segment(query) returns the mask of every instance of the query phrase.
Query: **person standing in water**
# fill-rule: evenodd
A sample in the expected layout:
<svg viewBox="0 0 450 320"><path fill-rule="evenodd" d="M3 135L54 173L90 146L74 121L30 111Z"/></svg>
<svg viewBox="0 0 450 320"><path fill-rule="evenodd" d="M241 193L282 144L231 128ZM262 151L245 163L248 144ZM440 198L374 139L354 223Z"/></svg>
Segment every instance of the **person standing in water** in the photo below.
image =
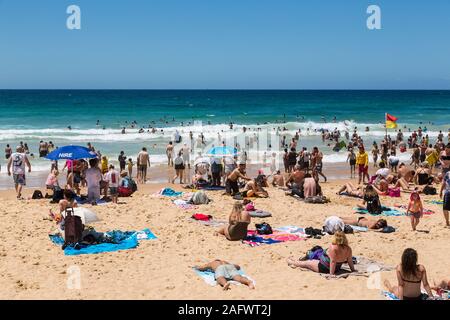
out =
<svg viewBox="0 0 450 320"><path fill-rule="evenodd" d="M353 148L349 148L348 156L347 158L347 162L349 162L350 166L350 178L351 178L355 177L356 173L355 174L356 160L356 155L354 152Z"/></svg>
<svg viewBox="0 0 450 320"><path fill-rule="evenodd" d="M170 141L167 146L166 149L166 153L168 161L168 166L173 166L173 155L174 147L172 141Z"/></svg>

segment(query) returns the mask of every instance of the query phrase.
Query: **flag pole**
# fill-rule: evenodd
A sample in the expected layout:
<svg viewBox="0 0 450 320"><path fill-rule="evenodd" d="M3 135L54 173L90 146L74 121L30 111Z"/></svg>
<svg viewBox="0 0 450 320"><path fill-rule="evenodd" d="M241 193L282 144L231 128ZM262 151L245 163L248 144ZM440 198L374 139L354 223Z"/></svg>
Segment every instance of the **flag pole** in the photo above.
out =
<svg viewBox="0 0 450 320"><path fill-rule="evenodd" d="M385 113L385 122L384 120L385 124L385 139L387 143L387 127L386 123L387 119L387 113Z"/></svg>

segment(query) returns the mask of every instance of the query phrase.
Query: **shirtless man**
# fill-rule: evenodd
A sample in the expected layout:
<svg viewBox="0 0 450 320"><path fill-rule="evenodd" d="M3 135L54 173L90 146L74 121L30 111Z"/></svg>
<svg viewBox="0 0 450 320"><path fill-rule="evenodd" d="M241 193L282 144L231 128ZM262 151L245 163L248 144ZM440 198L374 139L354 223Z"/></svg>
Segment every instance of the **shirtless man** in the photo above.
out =
<svg viewBox="0 0 450 320"><path fill-rule="evenodd" d="M173 166L173 155L174 147L172 141L170 141L166 148L166 153L168 160L168 166Z"/></svg>
<svg viewBox="0 0 450 320"><path fill-rule="evenodd" d="M285 185L284 176L282 175L280 170L277 170L275 174L273 175L272 180L272 186L277 187L285 187Z"/></svg>
<svg viewBox="0 0 450 320"><path fill-rule="evenodd" d="M147 175L147 168L150 167L150 160L149 155L146 148L144 147L141 152L140 151L137 157L138 171L138 181L143 184L145 184Z"/></svg>
<svg viewBox="0 0 450 320"><path fill-rule="evenodd" d="M442 170L442 174L445 175L449 170L450 172L450 143L448 143L445 148L440 154L439 160L441 165Z"/></svg>
<svg viewBox="0 0 450 320"><path fill-rule="evenodd" d="M412 182L415 175L415 171L413 170L412 170L403 163L400 163L399 167L398 168L398 178L403 178L407 183L411 183Z"/></svg>
<svg viewBox="0 0 450 320"><path fill-rule="evenodd" d="M10 157L12 153L12 149L9 144L7 144L5 150L5 158L8 160Z"/></svg>
<svg viewBox="0 0 450 320"><path fill-rule="evenodd" d="M302 170L301 169L299 165L297 165L294 167L294 171L289 175L289 177L286 182L286 186L287 186L292 189L297 188L299 188L305 177L305 172Z"/></svg>
<svg viewBox="0 0 450 320"><path fill-rule="evenodd" d="M253 281L239 274L238 270L241 269L239 265L229 263L229 262L217 259L213 261L201 266L195 266L194 268L200 271L212 270L217 283L222 286L223 290L229 290L231 284L229 281L233 280L245 285L246 285L251 289L255 288Z"/></svg>
<svg viewBox="0 0 450 320"><path fill-rule="evenodd" d="M249 181L253 179L249 178L245 175L245 171L246 167L245 163L241 162L237 168L227 177L226 184L226 194L233 195L240 192L239 191L238 180L240 178L244 180Z"/></svg>

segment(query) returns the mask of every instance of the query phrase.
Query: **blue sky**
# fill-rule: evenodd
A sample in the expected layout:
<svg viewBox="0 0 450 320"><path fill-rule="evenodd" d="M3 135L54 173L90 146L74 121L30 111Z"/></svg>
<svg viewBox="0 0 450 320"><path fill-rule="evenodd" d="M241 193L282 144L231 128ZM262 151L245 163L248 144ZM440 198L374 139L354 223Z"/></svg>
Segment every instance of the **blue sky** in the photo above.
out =
<svg viewBox="0 0 450 320"><path fill-rule="evenodd" d="M450 89L450 0L421 1L407 0L386 1L345 0L226 0L0 0L0 88L59 88L187 89ZM382 11L382 30L369 31L366 27L366 10L369 4L378 4ZM73 31L66 29L66 8L72 4L80 5L82 15L82 29Z"/></svg>

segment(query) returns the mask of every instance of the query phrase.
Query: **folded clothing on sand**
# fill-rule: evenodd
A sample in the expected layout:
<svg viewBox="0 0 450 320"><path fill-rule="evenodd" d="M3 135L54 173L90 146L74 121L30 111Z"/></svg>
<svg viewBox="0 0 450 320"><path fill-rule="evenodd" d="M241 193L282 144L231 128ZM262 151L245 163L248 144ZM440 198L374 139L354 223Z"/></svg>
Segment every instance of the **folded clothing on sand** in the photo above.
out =
<svg viewBox="0 0 450 320"><path fill-rule="evenodd" d="M193 268L194 272L204 280L207 284L211 286L215 286L217 285L217 281L215 279L215 273L211 270L201 271L195 268ZM256 283L253 279L246 275L243 269L241 268L242 269L238 270L239 275L243 276L252 281L255 286L257 284ZM239 282L233 281L229 281L233 284L241 285Z"/></svg>
<svg viewBox="0 0 450 320"><path fill-rule="evenodd" d="M180 199L177 199L172 202L178 207L185 210L188 210L198 208L195 205L188 203L188 201Z"/></svg>
<svg viewBox="0 0 450 320"><path fill-rule="evenodd" d="M97 244L80 244L69 246L64 249L64 254L67 255L95 254L105 252L110 252L131 249L137 247L139 240L149 240L158 238L148 229L143 230L138 232L134 231L130 231L124 232L116 230L105 233L102 242ZM53 235L49 235L51 241L58 245L64 245L64 238L59 234L55 234Z"/></svg>
<svg viewBox="0 0 450 320"><path fill-rule="evenodd" d="M183 192L177 192L174 190L170 188L162 188L157 194L164 196L171 197L175 197L182 196L183 194Z"/></svg>

